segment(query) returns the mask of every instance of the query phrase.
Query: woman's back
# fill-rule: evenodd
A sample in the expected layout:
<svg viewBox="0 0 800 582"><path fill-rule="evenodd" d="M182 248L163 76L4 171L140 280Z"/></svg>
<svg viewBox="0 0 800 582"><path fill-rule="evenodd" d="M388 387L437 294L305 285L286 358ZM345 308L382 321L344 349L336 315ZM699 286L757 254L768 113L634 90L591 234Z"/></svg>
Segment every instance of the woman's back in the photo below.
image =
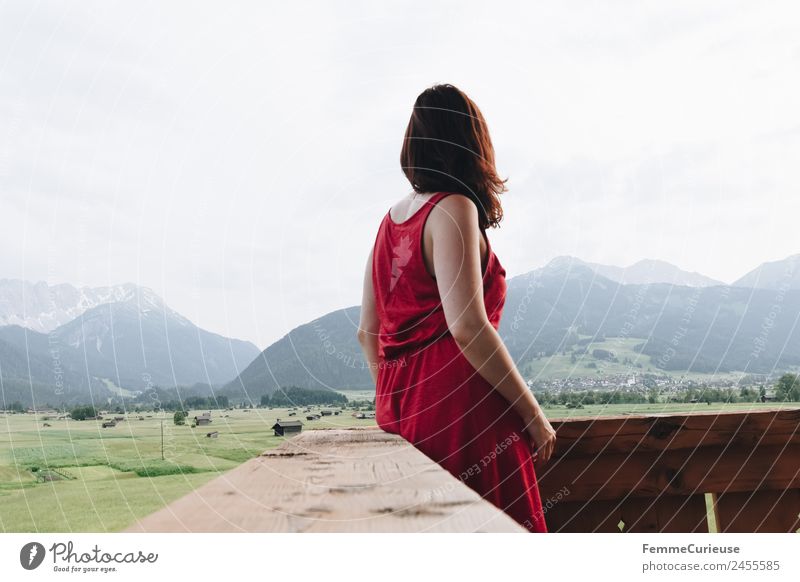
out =
<svg viewBox="0 0 800 582"><path fill-rule="evenodd" d="M389 209L389 216L393 223L403 223L428 206L436 206L441 209L444 205L440 205L430 200L441 193L435 192L433 193L419 194L413 193L411 198L405 197L399 201ZM425 221L423 228L423 239L422 251L427 271L433 276L434 271L433 264L431 238L427 221ZM481 249L480 247L482 269L484 270L487 262L489 247L485 236L480 239ZM432 207L429 212L433 213L436 209Z"/></svg>
<svg viewBox="0 0 800 582"><path fill-rule="evenodd" d="M416 206L405 204L404 221L396 221L390 208L380 225L373 250L373 285L380 326L378 342L380 357L387 359L395 357L398 352L421 347L449 332L432 264L431 240L425 241L427 220L440 201L450 195L460 196L455 193L439 192L428 196ZM488 238L482 236L482 245L486 254L484 261L484 299L490 321L496 326L499 322L505 295L505 272L488 244Z"/></svg>

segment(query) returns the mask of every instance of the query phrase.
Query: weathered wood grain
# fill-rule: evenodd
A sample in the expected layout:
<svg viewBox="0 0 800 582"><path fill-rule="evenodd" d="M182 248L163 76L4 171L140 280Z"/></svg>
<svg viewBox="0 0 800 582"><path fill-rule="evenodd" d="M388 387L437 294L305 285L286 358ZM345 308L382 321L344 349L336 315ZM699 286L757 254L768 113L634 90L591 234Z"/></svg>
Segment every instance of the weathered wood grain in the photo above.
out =
<svg viewBox="0 0 800 582"><path fill-rule="evenodd" d="M800 527L800 489L779 491L759 491L748 493L726 493L719 495L717 501L720 530L724 532L741 533L763 532L776 533L797 532Z"/></svg>
<svg viewBox="0 0 800 582"><path fill-rule="evenodd" d="M129 527L126 532L526 532L517 523L399 437L376 429L313 430L301 434L235 468Z"/></svg>
<svg viewBox="0 0 800 582"><path fill-rule="evenodd" d="M739 448L707 447L694 450L684 449L660 453L620 453L590 456L568 456L552 460L549 466L540 470L539 484L542 495L545 499L565 486L570 490L570 501L622 499L626 497L655 497L659 495L688 495L711 492L746 492L765 489L778 490L800 488L800 445L783 447L774 446L745 450Z"/></svg>
<svg viewBox="0 0 800 582"><path fill-rule="evenodd" d="M656 498L630 498L622 500L585 502L567 501L559 504L546 513L548 530L555 533L618 533L623 532L646 533L669 532L673 533L696 532L708 532L705 500L703 494L688 496L664 496Z"/></svg>
<svg viewBox="0 0 800 582"><path fill-rule="evenodd" d="M624 523L623 531L693 532L708 531L704 493L714 494L716 517L723 531L796 531L800 509L800 409L766 409L766 410L674 415L623 416L553 421L558 437L556 451L549 463L538 470L539 485L543 500L568 491L545 515L551 531L620 531L619 524Z"/></svg>
<svg viewBox="0 0 800 582"><path fill-rule="evenodd" d="M668 450L691 449L716 445L747 448L775 445L800 444L800 409L773 409L764 410L679 414L658 414L602 417L568 420L555 420L551 422L557 433L557 444L554 456L572 456L602 453L657 452Z"/></svg>

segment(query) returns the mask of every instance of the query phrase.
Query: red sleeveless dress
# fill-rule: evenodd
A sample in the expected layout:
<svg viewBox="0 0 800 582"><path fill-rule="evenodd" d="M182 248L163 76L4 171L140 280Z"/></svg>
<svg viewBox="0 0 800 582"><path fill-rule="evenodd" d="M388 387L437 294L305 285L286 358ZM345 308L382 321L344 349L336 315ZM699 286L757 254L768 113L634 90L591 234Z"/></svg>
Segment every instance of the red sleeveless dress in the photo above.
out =
<svg viewBox="0 0 800 582"><path fill-rule="evenodd" d="M378 342L379 365L376 392L376 422L383 430L401 436L464 483L505 512L531 532L547 532L532 456L532 449L521 418L502 395L476 371L464 356L448 330L436 282L426 269L422 251L423 226L433 206L450 193L439 192L404 223L395 223L387 212L379 228L374 246L372 272L377 313L380 323ZM496 329L499 324L506 294L505 271L490 246L483 281L485 304L489 320Z"/></svg>

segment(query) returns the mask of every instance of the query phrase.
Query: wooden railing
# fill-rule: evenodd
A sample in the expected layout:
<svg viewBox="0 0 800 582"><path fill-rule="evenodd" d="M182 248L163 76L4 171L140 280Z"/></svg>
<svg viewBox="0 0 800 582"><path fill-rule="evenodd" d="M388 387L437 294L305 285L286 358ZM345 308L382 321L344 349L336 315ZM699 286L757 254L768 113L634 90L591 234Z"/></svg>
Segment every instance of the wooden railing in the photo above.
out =
<svg viewBox="0 0 800 582"><path fill-rule="evenodd" d="M553 421L559 439L553 459L537 471L549 532L704 532L711 531L736 532L795 532L800 526L800 410L768 410L751 412L606 417ZM235 468L131 526L128 532L331 532L526 531L401 438L373 429L309 430Z"/></svg>
<svg viewBox="0 0 800 582"><path fill-rule="evenodd" d="M549 531L561 532L796 532L800 524L800 409L773 410L764 411L607 417L553 421L558 437L557 448L551 461L539 470L539 484Z"/></svg>
<svg viewBox="0 0 800 582"><path fill-rule="evenodd" d="M398 436L386 433L377 428L312 430L296 436L231 470L165 507L141 519L125 531L132 532L526 532L521 526Z"/></svg>

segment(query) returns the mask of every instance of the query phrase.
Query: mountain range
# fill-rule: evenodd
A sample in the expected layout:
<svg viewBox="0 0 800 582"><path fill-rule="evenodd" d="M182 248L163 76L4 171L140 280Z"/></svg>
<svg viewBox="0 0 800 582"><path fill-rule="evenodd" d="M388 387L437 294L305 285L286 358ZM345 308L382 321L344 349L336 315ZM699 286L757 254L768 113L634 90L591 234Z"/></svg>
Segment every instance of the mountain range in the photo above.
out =
<svg viewBox="0 0 800 582"><path fill-rule="evenodd" d="M214 385L222 384L237 376L260 352L251 342L228 338L202 329L169 307L151 290L133 285L96 289L75 289L61 284L52 294L40 284L33 284L38 295L36 301L26 299L16 304L6 301L2 307L9 320L24 322L31 326L11 325L0 327L0 379L6 404L15 400L30 403L36 400L49 403L85 401L90 397L104 400L115 395L127 396L156 387L190 386L199 383ZM14 298L13 288L19 289L19 282L13 282L4 289L0 284L0 296ZM51 324L67 313L79 313L76 317L55 327ZM37 300L40 306L51 308L35 313L21 309L35 305ZM49 329L46 334L38 330Z"/></svg>
<svg viewBox="0 0 800 582"><path fill-rule="evenodd" d="M67 284L48 285L45 281L31 282L15 279L0 279L0 326L17 325L43 333L49 332L74 319L86 311L99 305L129 300L136 294L138 287L131 283L112 286L96 287L77 287Z"/></svg>
<svg viewBox="0 0 800 582"><path fill-rule="evenodd" d="M705 287L725 284L720 281L710 278L698 273L685 271L665 261L645 259L624 268L620 267L593 263L583 263L596 273L616 282L624 284L646 284L665 283L682 286L699 287ZM555 260L568 260L574 262L583 262L572 257L561 257Z"/></svg>
<svg viewBox="0 0 800 582"><path fill-rule="evenodd" d="M587 263L572 257L558 257L540 269L509 279L507 297L499 331L518 367L522 370L536 358L575 349L589 338L620 338L634 343L634 349L655 369L704 373L739 371L763 374L800 365L800 289L795 278L789 288L775 286L785 279L757 275L761 266L732 285L713 284L713 280L654 260L638 263L628 270ZM262 352L239 376L222 390L232 396L255 399L283 385L345 389L369 389L373 385L355 336L359 314L358 306L332 312L297 328ZM765 274L792 272L797 262L792 256L780 265L764 268Z"/></svg>
<svg viewBox="0 0 800 582"><path fill-rule="evenodd" d="M782 260L763 263L736 281L732 285L738 287L779 290L793 290L800 289L800 253Z"/></svg>
<svg viewBox="0 0 800 582"><path fill-rule="evenodd" d="M131 284L93 288L5 279L0 281L0 385L5 404L18 400L25 402L84 402L91 398L127 397L154 387L205 386L204 390L255 401L280 386L323 387L338 389L371 389L372 382L355 337L359 313L357 306L335 311L296 328L261 352L254 344L205 331L166 305L152 290ZM701 372L741 371L767 373L800 365L800 254L783 260L763 264L729 285L660 261L646 260L624 268L585 262L573 257L557 257L543 267L508 280L508 293L499 331L521 370L543 355L575 350L589 338L624 338L655 369Z"/></svg>

